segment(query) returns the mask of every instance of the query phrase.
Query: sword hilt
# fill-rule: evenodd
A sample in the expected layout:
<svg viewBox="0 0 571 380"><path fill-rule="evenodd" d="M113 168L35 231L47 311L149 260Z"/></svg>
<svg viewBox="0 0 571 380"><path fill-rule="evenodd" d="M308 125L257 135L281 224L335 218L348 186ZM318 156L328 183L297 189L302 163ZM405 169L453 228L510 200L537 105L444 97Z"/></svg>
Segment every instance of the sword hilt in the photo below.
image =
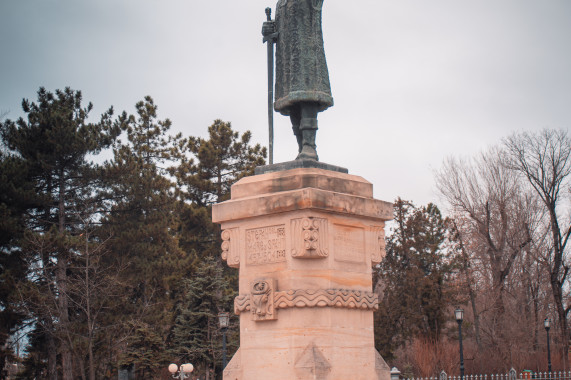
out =
<svg viewBox="0 0 571 380"><path fill-rule="evenodd" d="M275 43L277 40L278 33L276 32L269 34L264 36L263 41L264 42ZM267 17L267 22L272 22L271 17L271 9L272 8L268 7L264 9Z"/></svg>

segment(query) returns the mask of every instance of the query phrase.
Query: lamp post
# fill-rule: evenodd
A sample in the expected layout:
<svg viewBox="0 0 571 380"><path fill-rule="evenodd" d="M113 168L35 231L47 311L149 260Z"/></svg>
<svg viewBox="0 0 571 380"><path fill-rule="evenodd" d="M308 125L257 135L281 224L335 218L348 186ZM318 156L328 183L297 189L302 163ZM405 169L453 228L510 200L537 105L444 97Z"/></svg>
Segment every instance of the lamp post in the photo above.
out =
<svg viewBox="0 0 571 380"><path fill-rule="evenodd" d="M228 312L220 312L218 315L220 327L221 330L223 335L223 346L222 350L223 356L223 367L222 369L224 370L227 364L226 347L226 334L229 324L229 320L230 316Z"/></svg>
<svg viewBox="0 0 571 380"><path fill-rule="evenodd" d="M547 344L548 364L548 370L550 374L552 371L551 361L550 352L550 341L549 334L550 324L550 320L549 318L545 318L544 322L544 326L547 334Z"/></svg>
<svg viewBox="0 0 571 380"><path fill-rule="evenodd" d="M189 378L190 378L190 374L193 370L194 368L192 364L188 363L182 364L180 367L180 371L179 369L177 365L178 364L173 363L169 365L168 369L170 373L171 373L173 378L183 380ZM178 375L177 373L178 370Z"/></svg>
<svg viewBox="0 0 571 380"><path fill-rule="evenodd" d="M460 308L457 308L454 313L456 320L458 324L459 332L459 342L460 364L460 380L464 380L464 363L463 356L462 335L462 331L461 326L462 326L464 310Z"/></svg>

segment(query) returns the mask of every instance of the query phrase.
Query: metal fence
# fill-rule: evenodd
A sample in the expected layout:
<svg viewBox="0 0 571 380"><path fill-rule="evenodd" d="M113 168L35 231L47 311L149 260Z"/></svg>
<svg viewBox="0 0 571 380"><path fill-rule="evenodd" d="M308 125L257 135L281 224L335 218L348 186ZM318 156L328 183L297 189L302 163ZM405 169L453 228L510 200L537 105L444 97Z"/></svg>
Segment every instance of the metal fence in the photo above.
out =
<svg viewBox="0 0 571 380"><path fill-rule="evenodd" d="M562 371L556 372L558 371L554 372L531 372L529 376L527 377L521 377L521 373L519 379L527 379L550 380L567 380L571 379L571 371L566 372Z"/></svg>
<svg viewBox="0 0 571 380"><path fill-rule="evenodd" d="M515 369L512 368L508 373L490 374L478 374L464 375L463 379L459 376L449 376L443 371L437 376L421 378L407 378L402 376L396 367L391 370L391 380L571 380L571 371L547 372L541 372L523 371L518 374Z"/></svg>

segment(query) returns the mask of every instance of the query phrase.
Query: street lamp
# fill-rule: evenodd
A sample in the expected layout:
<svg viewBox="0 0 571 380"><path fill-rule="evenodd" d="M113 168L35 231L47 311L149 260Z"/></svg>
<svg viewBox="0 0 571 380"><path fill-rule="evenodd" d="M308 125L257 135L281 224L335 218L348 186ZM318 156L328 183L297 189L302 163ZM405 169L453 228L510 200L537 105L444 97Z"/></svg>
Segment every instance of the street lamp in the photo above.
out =
<svg viewBox="0 0 571 380"><path fill-rule="evenodd" d="M547 343L548 363L548 370L551 374L552 370L550 353L550 341L549 334L550 324L550 320L549 318L545 318L544 322L544 326L547 334Z"/></svg>
<svg viewBox="0 0 571 380"><path fill-rule="evenodd" d="M227 364L226 347L226 333L229 326L229 320L230 316L228 312L220 312L218 315L219 320L220 328L223 334L223 349L222 347L223 355L223 366L222 370L224 370Z"/></svg>
<svg viewBox="0 0 571 380"><path fill-rule="evenodd" d="M459 332L459 341L460 363L460 376L461 374L460 380L464 380L464 362L463 357L462 336L462 331L461 327L463 319L464 314L464 310L460 308L457 308L454 313L456 320L458 324Z"/></svg>
<svg viewBox="0 0 571 380"><path fill-rule="evenodd" d="M168 369L170 373L171 373L173 378L183 380L189 378L190 378L190 373L192 372L194 368L192 364L188 363L182 364L180 367L180 371L177 365L173 363L169 365ZM176 374L177 372L178 370L178 374Z"/></svg>

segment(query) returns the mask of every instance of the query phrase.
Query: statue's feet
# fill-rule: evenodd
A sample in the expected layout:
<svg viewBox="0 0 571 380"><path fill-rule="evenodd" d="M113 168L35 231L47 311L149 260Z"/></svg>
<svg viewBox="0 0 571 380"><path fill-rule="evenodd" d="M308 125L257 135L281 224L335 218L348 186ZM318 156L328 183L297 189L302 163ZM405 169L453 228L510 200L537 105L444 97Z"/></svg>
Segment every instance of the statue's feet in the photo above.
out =
<svg viewBox="0 0 571 380"><path fill-rule="evenodd" d="M299 160L305 159L318 161L315 142L316 133L317 129L314 127L313 122L316 128L316 120L310 120L302 119L302 127L305 121L312 128L301 129L302 142L301 143L301 149L296 159Z"/></svg>
<svg viewBox="0 0 571 380"><path fill-rule="evenodd" d="M304 145L301 151L296 158L296 160L311 160L318 161L318 156L315 147L313 147L309 145Z"/></svg>

